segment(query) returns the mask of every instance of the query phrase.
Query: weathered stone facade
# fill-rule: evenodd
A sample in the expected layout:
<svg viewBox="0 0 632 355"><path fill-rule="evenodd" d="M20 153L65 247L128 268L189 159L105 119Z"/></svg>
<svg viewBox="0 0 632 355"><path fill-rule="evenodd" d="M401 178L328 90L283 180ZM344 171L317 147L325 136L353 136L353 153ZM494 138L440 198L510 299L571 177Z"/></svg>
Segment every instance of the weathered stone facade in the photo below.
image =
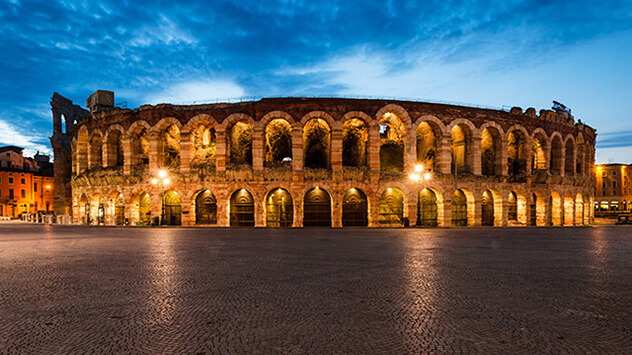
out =
<svg viewBox="0 0 632 355"><path fill-rule="evenodd" d="M595 130L573 120L571 115L543 110L537 116L534 109L505 111L418 102L359 99L318 98L275 98L243 103L182 106L171 105L143 106L133 110L101 106L77 122L72 135L72 200L74 221L78 223L145 224L164 214L163 223L188 225L205 224L219 225L291 226L330 225L336 227L352 225L385 226L403 225L406 217L415 225L419 199L421 224L426 226L481 225L579 225L591 222L594 185L593 177ZM431 172L431 179L419 185L408 178L418 162ZM160 170L166 170L170 181L164 188L152 182Z"/></svg>

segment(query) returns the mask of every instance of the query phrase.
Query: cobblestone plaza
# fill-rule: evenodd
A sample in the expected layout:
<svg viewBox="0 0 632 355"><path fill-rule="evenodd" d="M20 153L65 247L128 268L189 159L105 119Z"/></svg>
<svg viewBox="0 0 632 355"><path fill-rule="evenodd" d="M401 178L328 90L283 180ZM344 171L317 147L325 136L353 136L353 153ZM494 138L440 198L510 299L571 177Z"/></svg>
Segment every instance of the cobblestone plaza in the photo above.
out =
<svg viewBox="0 0 632 355"><path fill-rule="evenodd" d="M632 353L632 228L611 226L555 228L354 229L135 228L27 225L0 223L0 353L68 354L73 353L392 353L524 353Z"/></svg>

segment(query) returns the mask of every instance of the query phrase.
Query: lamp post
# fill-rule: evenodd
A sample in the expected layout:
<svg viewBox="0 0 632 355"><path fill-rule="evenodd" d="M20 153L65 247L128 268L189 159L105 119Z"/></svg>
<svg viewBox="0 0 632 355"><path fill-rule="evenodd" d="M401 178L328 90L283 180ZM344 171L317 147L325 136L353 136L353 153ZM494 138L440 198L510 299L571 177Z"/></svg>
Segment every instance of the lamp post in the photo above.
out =
<svg viewBox="0 0 632 355"><path fill-rule="evenodd" d="M154 186L155 185L159 186L161 193L161 210L160 225L164 224L165 211L164 204L165 199L164 188L170 183L170 179L168 178L167 173L165 170L160 170L158 173L158 178L153 178L151 182Z"/></svg>
<svg viewBox="0 0 632 355"><path fill-rule="evenodd" d="M431 173L423 173L423 165L417 164L415 167L415 173L411 173L409 177L414 182L418 183L418 194L417 209L417 213L416 226L418 227L422 226L421 217L421 193L424 181L427 181L431 179Z"/></svg>

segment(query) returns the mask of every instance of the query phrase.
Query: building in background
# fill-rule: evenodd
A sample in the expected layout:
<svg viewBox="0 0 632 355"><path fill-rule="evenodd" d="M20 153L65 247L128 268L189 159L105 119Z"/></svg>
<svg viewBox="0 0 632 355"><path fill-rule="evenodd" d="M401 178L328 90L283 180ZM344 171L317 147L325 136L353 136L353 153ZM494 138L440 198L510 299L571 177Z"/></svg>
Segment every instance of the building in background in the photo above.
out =
<svg viewBox="0 0 632 355"><path fill-rule="evenodd" d="M625 164L604 164L602 165L596 165L596 193L594 206L596 214L605 215L625 211L632 211L632 188L631 184L632 176L632 166Z"/></svg>
<svg viewBox="0 0 632 355"><path fill-rule="evenodd" d="M53 211L53 166L48 156L37 153L34 158L23 157L23 148L15 146L0 147L0 216L16 218L23 213L35 213L41 211L45 211L49 213Z"/></svg>

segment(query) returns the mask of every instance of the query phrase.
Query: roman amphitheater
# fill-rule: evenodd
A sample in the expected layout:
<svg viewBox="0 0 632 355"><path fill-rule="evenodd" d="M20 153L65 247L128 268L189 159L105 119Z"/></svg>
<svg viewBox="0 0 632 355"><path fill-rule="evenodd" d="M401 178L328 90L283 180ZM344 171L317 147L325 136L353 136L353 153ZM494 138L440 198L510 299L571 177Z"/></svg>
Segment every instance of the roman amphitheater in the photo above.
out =
<svg viewBox="0 0 632 355"><path fill-rule="evenodd" d="M146 225L150 224L279 227L325 226L342 227L351 226L390 227L409 225L432 226L581 225L591 222L594 199L593 163L596 132L591 127L575 122L569 111L512 108L508 111L410 101L327 98L273 98L250 102L195 105L148 105L132 110L115 107L112 92L98 91L89 98L87 111L56 93L51 100L54 122L53 144L56 162L55 210L71 215L75 223L114 225Z"/></svg>

